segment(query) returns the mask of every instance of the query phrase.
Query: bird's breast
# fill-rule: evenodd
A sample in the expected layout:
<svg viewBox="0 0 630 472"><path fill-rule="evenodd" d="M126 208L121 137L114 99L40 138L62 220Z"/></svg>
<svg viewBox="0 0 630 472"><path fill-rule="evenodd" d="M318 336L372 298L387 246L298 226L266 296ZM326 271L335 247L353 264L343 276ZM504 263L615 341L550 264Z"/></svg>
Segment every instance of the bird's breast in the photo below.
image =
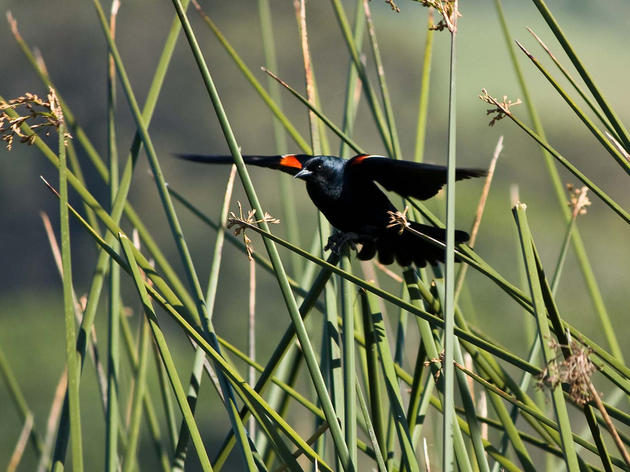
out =
<svg viewBox="0 0 630 472"><path fill-rule="evenodd" d="M389 217L387 211L396 210L384 193L373 183L358 185L346 181L343 185L337 186L333 189L307 184L307 191L313 202L332 225L340 231L362 233L367 228L384 228L387 224Z"/></svg>

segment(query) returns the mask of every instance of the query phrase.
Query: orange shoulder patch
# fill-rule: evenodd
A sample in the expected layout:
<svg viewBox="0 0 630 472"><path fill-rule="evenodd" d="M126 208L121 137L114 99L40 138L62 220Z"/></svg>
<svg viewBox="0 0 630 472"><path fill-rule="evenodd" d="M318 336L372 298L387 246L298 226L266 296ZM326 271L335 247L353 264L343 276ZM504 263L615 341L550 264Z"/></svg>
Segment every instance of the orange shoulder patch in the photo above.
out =
<svg viewBox="0 0 630 472"><path fill-rule="evenodd" d="M290 154L288 155L284 155L280 160L280 165L284 167L289 167L298 169L302 169L302 163L296 158L294 154Z"/></svg>
<svg viewBox="0 0 630 472"><path fill-rule="evenodd" d="M351 159L351 163L349 164L354 165L359 164L363 161L371 156L370 154L362 154L356 156Z"/></svg>

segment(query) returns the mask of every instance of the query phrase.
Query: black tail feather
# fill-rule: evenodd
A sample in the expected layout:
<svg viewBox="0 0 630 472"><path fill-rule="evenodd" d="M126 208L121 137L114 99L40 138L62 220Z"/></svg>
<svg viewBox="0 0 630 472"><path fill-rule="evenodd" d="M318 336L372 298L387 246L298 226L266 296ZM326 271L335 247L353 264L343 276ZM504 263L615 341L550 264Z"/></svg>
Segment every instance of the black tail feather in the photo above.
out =
<svg viewBox="0 0 630 472"><path fill-rule="evenodd" d="M395 259L401 266L408 266L413 263L418 267L425 267L427 263L435 265L439 262L444 262L445 251L444 247L433 243L406 229L401 235L397 229L393 229L387 235L380 237L376 240L365 242L358 254L359 260L368 260L372 258L378 253L378 259L380 263L387 265L393 263ZM446 236L446 230L414 222L410 222L411 229L445 244ZM465 231L455 230L455 242L459 244L468 241L469 235ZM455 260L459 261L457 255Z"/></svg>

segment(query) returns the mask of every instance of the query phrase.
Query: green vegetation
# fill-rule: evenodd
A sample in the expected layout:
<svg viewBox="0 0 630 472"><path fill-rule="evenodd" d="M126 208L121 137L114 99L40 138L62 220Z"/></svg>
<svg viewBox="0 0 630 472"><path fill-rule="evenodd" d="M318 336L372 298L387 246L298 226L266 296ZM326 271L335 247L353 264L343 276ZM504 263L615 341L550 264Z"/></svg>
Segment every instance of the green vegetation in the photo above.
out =
<svg viewBox="0 0 630 472"><path fill-rule="evenodd" d="M532 0L533 38L520 31L515 43L501 0L475 7L469 17L483 20L489 38L509 53L501 60L471 55L468 11L459 12L457 2L434 0L400 3L332 0L329 10L297 1L290 15L264 0L255 5L208 7L184 0L158 6L171 16L160 46L150 44L157 66L124 60L134 41L125 33L147 13L114 1L108 15L100 0L93 0L90 28L98 27L107 49L101 53L106 116L86 119L70 90L58 84L11 14L8 18L12 37L40 83L12 98L0 96L0 127L7 161L28 147L34 160L43 157L51 166L26 171L30 179L40 173L53 221L42 211L48 247L32 251L58 269L63 288L56 293L37 285L3 294L0 340L1 464L11 470L315 470L444 471L630 470L630 367L626 364L625 319L628 277L628 196L619 191L630 173L630 136L623 123L617 94L612 101L544 1ZM389 267L323 251L331 227L307 204L286 176L251 172L242 161L240 136L260 154L295 151L346 155L367 150L402 159L443 161L450 167L445 198L431 202L403 201L394 222L406 230L405 217L447 227L446 263L438 268ZM203 177L178 175L187 165L169 158L168 151L193 152L188 135L211 135L212 154L227 148L235 160L229 177L219 168L196 168ZM454 186L456 165L491 166L485 184ZM455 106L479 76L489 81L478 88L475 112ZM520 183L507 206L504 160ZM557 106L538 108L533 98L545 84ZM470 244L455 245L454 227L472 227ZM140 69L148 88L144 105L131 79ZM7 189L16 207L23 193L7 180ZM334 37L335 49L320 48L321 35ZM233 39L222 30L222 20L239 30ZM419 74L416 81L402 79L411 67ZM260 20L260 42L249 25ZM476 162L464 143L476 142ZM11 260L28 259L7 247ZM146 154L150 178L140 174ZM172 144L162 136L185 134ZM96 128L105 145L90 137Z"/></svg>

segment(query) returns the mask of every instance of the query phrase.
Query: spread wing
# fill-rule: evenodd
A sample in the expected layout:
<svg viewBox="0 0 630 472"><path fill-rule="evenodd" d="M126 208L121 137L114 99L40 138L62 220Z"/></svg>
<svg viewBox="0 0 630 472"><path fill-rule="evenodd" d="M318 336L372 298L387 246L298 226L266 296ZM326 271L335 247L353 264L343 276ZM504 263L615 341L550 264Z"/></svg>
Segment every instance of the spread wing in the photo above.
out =
<svg viewBox="0 0 630 472"><path fill-rule="evenodd" d="M246 164L274 169L282 171L292 175L297 174L303 167L306 162L314 156L303 154L287 154L285 155L269 155L265 156L255 155L243 155L243 159ZM230 164L234 163L232 155L211 155L189 154L176 154L179 158L195 162L214 164Z"/></svg>
<svg viewBox="0 0 630 472"><path fill-rule="evenodd" d="M351 175L372 180L378 183L388 190L399 194L404 197L411 197L424 200L436 195L441 188L446 184L447 176L447 167L443 166L390 159L382 156L368 155L357 155L348 161L347 166L348 171ZM466 168L456 168L455 179L459 180L488 175L486 170Z"/></svg>

